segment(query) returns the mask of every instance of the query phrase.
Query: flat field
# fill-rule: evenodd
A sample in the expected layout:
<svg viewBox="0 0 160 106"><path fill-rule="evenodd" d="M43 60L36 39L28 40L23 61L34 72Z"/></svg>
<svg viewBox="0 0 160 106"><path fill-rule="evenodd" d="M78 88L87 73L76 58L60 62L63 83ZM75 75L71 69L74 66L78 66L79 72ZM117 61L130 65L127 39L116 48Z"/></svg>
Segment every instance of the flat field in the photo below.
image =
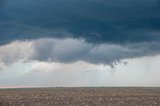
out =
<svg viewBox="0 0 160 106"><path fill-rule="evenodd" d="M0 106L160 106L160 88L107 88L103 87L101 88L32 88L12 89L1 89L0 92Z"/></svg>

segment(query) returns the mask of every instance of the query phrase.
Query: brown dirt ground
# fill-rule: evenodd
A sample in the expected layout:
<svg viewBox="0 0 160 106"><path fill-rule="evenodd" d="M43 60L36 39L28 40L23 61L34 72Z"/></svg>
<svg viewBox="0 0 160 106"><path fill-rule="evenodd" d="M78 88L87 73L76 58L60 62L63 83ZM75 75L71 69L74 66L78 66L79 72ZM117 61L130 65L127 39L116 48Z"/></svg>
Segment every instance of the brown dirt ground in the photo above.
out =
<svg viewBox="0 0 160 106"><path fill-rule="evenodd" d="M0 106L160 106L160 88L107 88L101 87L103 88L38 88L8 89L1 89L0 92Z"/></svg>

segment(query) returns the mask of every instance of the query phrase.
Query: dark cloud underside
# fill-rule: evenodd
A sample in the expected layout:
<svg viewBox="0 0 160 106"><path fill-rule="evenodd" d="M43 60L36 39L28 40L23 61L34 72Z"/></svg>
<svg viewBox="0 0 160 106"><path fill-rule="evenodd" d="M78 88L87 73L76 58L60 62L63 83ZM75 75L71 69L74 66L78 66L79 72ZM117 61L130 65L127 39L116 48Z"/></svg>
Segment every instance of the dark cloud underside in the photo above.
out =
<svg viewBox="0 0 160 106"><path fill-rule="evenodd" d="M160 4L159 0L137 0L139 1L133 0L100 0L28 0L24 1L20 0L0 0L0 43L3 44L14 40L25 39L33 39L50 37L57 38L71 37L76 38L83 38L90 42L95 43L102 43L106 42L115 43L125 43L132 42L130 43L141 42L156 42L160 40Z"/></svg>

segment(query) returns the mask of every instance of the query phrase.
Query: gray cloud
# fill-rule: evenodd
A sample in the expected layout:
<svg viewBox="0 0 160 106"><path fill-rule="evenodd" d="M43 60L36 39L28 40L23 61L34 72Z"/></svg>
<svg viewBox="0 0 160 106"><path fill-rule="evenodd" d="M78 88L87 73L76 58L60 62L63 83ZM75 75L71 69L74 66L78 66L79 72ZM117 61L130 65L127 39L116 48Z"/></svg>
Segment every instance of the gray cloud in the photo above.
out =
<svg viewBox="0 0 160 106"><path fill-rule="evenodd" d="M28 41L18 41L2 46L0 46L0 66L1 70L3 68L11 65L18 62L23 62L36 61L49 62L68 63L72 63L78 61L84 61L95 64L105 64L113 66L115 62L118 62L124 59L130 58L134 58L146 56L150 56L157 55L160 53L159 42L155 42L149 43L148 42L144 43L133 43L121 45L111 44L107 43L94 45L92 43L88 43L83 39L75 39L71 38L61 39L51 39L42 38L44 39L40 39Z"/></svg>
<svg viewBox="0 0 160 106"><path fill-rule="evenodd" d="M81 60L96 64L110 64L110 65L125 58L130 58L141 57L145 56L158 55L160 52L160 48L158 47L159 43L157 42L147 43L133 43L121 45L111 44L101 44L93 45L92 43L88 43L86 42L82 39L75 39L70 38L61 40L51 39L41 39L33 42L33 52L31 57L30 58L34 60L45 61L53 61L65 63L78 61Z"/></svg>
<svg viewBox="0 0 160 106"><path fill-rule="evenodd" d="M87 54L92 48L92 45L87 43L84 41L83 40L69 39L60 40L48 39L42 40L44 39L41 39L33 43L34 52L32 56L32 59L34 59L42 61L51 61L68 62L72 62L76 61L81 60L81 58Z"/></svg>

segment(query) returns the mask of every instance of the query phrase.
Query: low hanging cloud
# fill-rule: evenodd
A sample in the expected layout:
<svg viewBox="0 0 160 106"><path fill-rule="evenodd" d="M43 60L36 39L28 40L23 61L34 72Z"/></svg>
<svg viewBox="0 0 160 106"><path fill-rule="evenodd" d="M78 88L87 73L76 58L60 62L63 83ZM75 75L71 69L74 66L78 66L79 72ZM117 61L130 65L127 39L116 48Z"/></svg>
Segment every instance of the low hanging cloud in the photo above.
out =
<svg viewBox="0 0 160 106"><path fill-rule="evenodd" d="M41 39L26 41L15 41L11 43L6 45L0 46L0 67L1 69L19 61L26 62L34 61L51 62L55 62L67 64L68 63L72 63L78 61L84 61L95 64L104 64L111 65L115 62L128 58L134 58L146 56L158 55L160 52L159 44L158 42L146 43L136 43L124 45L109 44L109 43L93 45L92 43L88 43L83 39L72 39L74 38L59 39L43 38L45 39Z"/></svg>
<svg viewBox="0 0 160 106"><path fill-rule="evenodd" d="M33 46L34 50L32 55L31 58L36 60L45 61L49 61L66 62L72 62L80 60L87 54L88 54L93 47L93 45L91 44L86 43L84 40L80 39L69 39L70 38L61 40L55 39L45 39L35 40L37 41L33 42Z"/></svg>
<svg viewBox="0 0 160 106"><path fill-rule="evenodd" d="M83 39L79 39L67 38L65 39L42 39L31 41L32 43L32 47L33 49L31 54L29 57L29 59L33 60L44 61L52 61L65 63L78 61L80 60L85 61L96 64L111 64L114 62L116 62L122 59L128 58L132 58L141 57L149 55L158 55L160 52L159 43L157 42L147 43L134 43L122 45L114 44L107 43L94 45L92 43L88 43Z"/></svg>

